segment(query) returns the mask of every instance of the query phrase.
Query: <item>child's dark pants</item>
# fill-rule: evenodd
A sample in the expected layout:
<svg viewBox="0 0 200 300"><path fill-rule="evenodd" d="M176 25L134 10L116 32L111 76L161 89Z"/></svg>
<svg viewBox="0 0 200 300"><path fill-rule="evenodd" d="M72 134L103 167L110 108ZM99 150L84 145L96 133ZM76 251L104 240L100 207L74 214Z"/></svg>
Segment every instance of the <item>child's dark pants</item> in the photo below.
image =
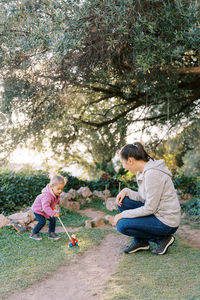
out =
<svg viewBox="0 0 200 300"><path fill-rule="evenodd" d="M43 228L46 223L46 218L42 215L35 213L34 213L36 220L37 218L38 223L34 228L32 232L32 233L36 234L37 233ZM49 233L51 232L55 232L56 220L56 218L55 217L51 217L47 220L49 220Z"/></svg>

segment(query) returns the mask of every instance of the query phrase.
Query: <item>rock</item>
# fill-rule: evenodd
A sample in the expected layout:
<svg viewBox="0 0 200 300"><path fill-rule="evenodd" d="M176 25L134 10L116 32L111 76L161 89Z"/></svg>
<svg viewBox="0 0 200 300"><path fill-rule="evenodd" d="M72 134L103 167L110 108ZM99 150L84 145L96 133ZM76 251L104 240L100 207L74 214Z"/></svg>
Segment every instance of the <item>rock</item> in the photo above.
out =
<svg viewBox="0 0 200 300"><path fill-rule="evenodd" d="M96 189L93 193L94 196L99 198L105 200L105 196L102 191L96 191Z"/></svg>
<svg viewBox="0 0 200 300"><path fill-rule="evenodd" d="M63 202L73 200L73 195L71 193L67 193L63 192L62 191L61 196L60 202L63 203Z"/></svg>
<svg viewBox="0 0 200 300"><path fill-rule="evenodd" d="M86 203L86 199L84 198L79 198L79 202L82 206L83 205Z"/></svg>
<svg viewBox="0 0 200 300"><path fill-rule="evenodd" d="M91 203L92 202L92 198L88 197L86 198L86 202Z"/></svg>
<svg viewBox="0 0 200 300"><path fill-rule="evenodd" d="M9 224L9 220L2 214L0 214L0 228L1 228Z"/></svg>
<svg viewBox="0 0 200 300"><path fill-rule="evenodd" d="M92 221L93 227L101 227L101 226L105 225L104 220L102 217L95 217Z"/></svg>
<svg viewBox="0 0 200 300"><path fill-rule="evenodd" d="M30 223L26 226L27 230L33 231L32 230L36 225L38 222L39 221L34 220L36 221L34 221Z"/></svg>
<svg viewBox="0 0 200 300"><path fill-rule="evenodd" d="M112 225L114 220L114 216L108 215L107 214L104 218L108 223Z"/></svg>
<svg viewBox="0 0 200 300"><path fill-rule="evenodd" d="M92 228L92 220L86 220L85 223L85 227L88 228Z"/></svg>
<svg viewBox="0 0 200 300"><path fill-rule="evenodd" d="M92 193L88 187L81 187L81 189L80 187L78 191L77 191L79 195L85 198L92 196Z"/></svg>
<svg viewBox="0 0 200 300"><path fill-rule="evenodd" d="M76 201L70 201L66 199L63 203L62 201L62 206L67 209L75 211L80 209L80 203Z"/></svg>
<svg viewBox="0 0 200 300"><path fill-rule="evenodd" d="M103 191L104 197L104 198L108 198L110 195L110 190L106 189Z"/></svg>
<svg viewBox="0 0 200 300"><path fill-rule="evenodd" d="M106 208L111 211L118 209L116 207L116 198L115 197L111 197L107 199L106 202Z"/></svg>
<svg viewBox="0 0 200 300"><path fill-rule="evenodd" d="M27 210L29 211L23 212L21 210L21 212L10 215L9 215L8 219L14 221L19 222L19 223L27 225L28 224L32 222L35 218L33 213L32 210Z"/></svg>
<svg viewBox="0 0 200 300"><path fill-rule="evenodd" d="M71 199L75 199L78 194L78 192L76 190L72 189L70 189L67 194L71 195Z"/></svg>

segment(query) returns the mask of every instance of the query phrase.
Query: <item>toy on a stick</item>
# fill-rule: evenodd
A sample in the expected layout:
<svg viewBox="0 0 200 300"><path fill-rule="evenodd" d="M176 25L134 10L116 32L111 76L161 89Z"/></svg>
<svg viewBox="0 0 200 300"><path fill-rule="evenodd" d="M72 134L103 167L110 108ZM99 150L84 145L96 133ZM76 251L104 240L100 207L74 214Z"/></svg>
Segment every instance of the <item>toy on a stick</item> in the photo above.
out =
<svg viewBox="0 0 200 300"><path fill-rule="evenodd" d="M26 227L19 222L15 221L10 221L9 225L11 225L18 233L22 233L26 232Z"/></svg>
<svg viewBox="0 0 200 300"><path fill-rule="evenodd" d="M71 247L70 248L74 246L80 246L78 245L78 241L75 236L76 235L72 235L71 238L66 228L60 218L59 216L58 218L59 220L69 239L70 241L67 245L69 246L67 247Z"/></svg>

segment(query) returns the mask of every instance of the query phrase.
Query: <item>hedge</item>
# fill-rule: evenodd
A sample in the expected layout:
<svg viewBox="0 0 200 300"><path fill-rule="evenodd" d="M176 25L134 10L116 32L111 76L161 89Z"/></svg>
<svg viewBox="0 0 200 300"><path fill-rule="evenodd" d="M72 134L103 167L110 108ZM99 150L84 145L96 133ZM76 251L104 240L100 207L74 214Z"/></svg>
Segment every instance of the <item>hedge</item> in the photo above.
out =
<svg viewBox="0 0 200 300"><path fill-rule="evenodd" d="M16 172L4 169L0 169L0 213L8 214L21 209L25 207L31 206L36 197L36 196L40 194L42 189L48 184L49 180L48 173L44 171L24 170ZM119 183L120 185L120 189L127 187L137 191L137 186L136 182L135 177L127 181L123 178L119 176L119 177L112 178L108 175L105 180L101 179L98 179L91 181L82 180L70 175L69 173L61 172L62 175L68 178L68 181L65 187L64 191L66 192L72 188L78 190L82 186L88 186L91 191L97 190L100 191L105 190L105 184L110 191L112 196L116 196L119 191ZM173 179L176 188L181 190L185 193L190 193L197 196L200 195L200 187L199 178L193 177L187 177L179 175Z"/></svg>
<svg viewBox="0 0 200 300"><path fill-rule="evenodd" d="M30 206L33 202L35 198L41 191L46 185L49 181L47 172L37 171L32 171L24 170L19 172L15 172L7 170L0 170L0 213L4 212L6 214L19 210L26 206Z"/></svg>
<svg viewBox="0 0 200 300"><path fill-rule="evenodd" d="M39 195L44 187L49 183L49 177L47 172L43 171L25 170L25 169L17 172L3 169L0 169L0 213L9 214L16 211L26 207L31 206L37 195ZM111 192L111 196L117 196L119 189L119 180L114 179L110 178L105 181L99 179L91 181L82 180L70 175L69 173L61 172L61 174L69 179L64 189L65 193L72 188L76 190L83 186L88 186L91 191L97 190L100 191L105 190L105 184ZM120 181L120 188L129 187L136 190L136 183L134 179L128 182Z"/></svg>

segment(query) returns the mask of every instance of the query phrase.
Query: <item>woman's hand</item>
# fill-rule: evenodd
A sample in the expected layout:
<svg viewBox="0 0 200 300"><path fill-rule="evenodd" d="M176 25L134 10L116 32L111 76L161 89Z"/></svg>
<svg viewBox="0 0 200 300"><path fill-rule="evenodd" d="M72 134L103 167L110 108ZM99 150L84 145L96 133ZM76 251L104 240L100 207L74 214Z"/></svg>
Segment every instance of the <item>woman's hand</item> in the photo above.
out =
<svg viewBox="0 0 200 300"><path fill-rule="evenodd" d="M118 204L121 208L122 205L122 202L125 196L126 196L126 192L124 188L117 196L116 199L117 206Z"/></svg>
<svg viewBox="0 0 200 300"><path fill-rule="evenodd" d="M56 212L54 215L54 217L59 217L59 213Z"/></svg>
<svg viewBox="0 0 200 300"><path fill-rule="evenodd" d="M122 219L121 214L117 214L117 216L116 214L113 221L113 225L116 226L119 220Z"/></svg>

